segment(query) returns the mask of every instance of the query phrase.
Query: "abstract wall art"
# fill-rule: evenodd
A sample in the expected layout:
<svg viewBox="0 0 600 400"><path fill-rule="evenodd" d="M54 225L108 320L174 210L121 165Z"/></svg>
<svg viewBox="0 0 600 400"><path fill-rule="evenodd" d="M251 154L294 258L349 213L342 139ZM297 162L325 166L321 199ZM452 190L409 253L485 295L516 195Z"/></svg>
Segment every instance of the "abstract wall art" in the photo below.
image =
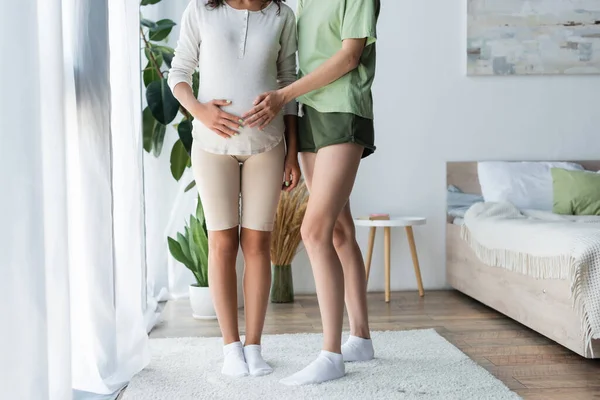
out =
<svg viewBox="0 0 600 400"><path fill-rule="evenodd" d="M542 75L577 75L600 74L600 0L468 0L467 53L467 74L473 76Z"/></svg>

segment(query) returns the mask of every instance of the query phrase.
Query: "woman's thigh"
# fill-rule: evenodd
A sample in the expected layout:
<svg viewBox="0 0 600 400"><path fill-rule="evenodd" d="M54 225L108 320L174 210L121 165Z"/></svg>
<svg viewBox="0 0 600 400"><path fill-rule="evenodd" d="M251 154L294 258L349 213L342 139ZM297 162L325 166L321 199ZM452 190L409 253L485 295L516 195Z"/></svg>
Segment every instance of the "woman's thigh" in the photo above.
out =
<svg viewBox="0 0 600 400"><path fill-rule="evenodd" d="M305 218L314 221L320 221L332 230L338 217L348 202L353 187L364 148L356 144L345 143L325 147L319 150L314 159L309 155L303 157L303 166L310 176L309 180L310 196Z"/></svg>
<svg viewBox="0 0 600 400"><path fill-rule="evenodd" d="M312 179L315 168L315 162L317 159L317 153L306 152L300 154L300 160L302 164L302 173L306 182L306 186L310 192L312 184ZM353 230L354 224L352 217L352 212L350 208L350 200L348 200L342 209L342 210L338 216L335 227L336 231L339 229L345 232Z"/></svg>
<svg viewBox="0 0 600 400"><path fill-rule="evenodd" d="M239 225L240 168L238 160L231 156L209 153L193 144L192 149L192 166L198 190L204 209L207 227L208 231L220 231L230 229Z"/></svg>
<svg viewBox="0 0 600 400"><path fill-rule="evenodd" d="M284 175L285 144L283 140L279 145L269 151L251 156L243 163L242 168L241 190L242 194L242 227L253 230L270 232L273 228L277 206L280 198Z"/></svg>

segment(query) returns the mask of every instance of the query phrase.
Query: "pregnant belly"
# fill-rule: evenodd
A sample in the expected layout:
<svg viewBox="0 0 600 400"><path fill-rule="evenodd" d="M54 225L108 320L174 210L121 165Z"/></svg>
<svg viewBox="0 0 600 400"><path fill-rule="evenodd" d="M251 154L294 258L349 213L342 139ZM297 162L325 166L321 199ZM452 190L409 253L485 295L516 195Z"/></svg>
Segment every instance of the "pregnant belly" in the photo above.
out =
<svg viewBox="0 0 600 400"><path fill-rule="evenodd" d="M241 116L247 112L254 106L253 103L258 96L266 91L276 90L278 86L276 81L268 82L260 82L259 80L249 81L241 81L237 79L232 79L226 80L224 79L219 82L201 82L199 92L199 101L205 103L214 100L228 100L232 103L228 106L222 107L223 110L237 116Z"/></svg>
<svg viewBox="0 0 600 400"><path fill-rule="evenodd" d="M278 85L275 79L267 82L256 79L224 79L209 81L205 76L205 81L200 83L199 101L205 103L214 100L231 100L231 105L221 107L222 110L239 117L243 115L254 107L253 103L258 96L265 92L278 89ZM213 149L226 149L235 148L236 154L251 154L258 149L268 148L278 143L282 136L285 128L282 111L262 132L258 127L251 128L247 126L237 130L241 135L231 139L223 139L206 127L198 120L194 120L194 135L203 145Z"/></svg>

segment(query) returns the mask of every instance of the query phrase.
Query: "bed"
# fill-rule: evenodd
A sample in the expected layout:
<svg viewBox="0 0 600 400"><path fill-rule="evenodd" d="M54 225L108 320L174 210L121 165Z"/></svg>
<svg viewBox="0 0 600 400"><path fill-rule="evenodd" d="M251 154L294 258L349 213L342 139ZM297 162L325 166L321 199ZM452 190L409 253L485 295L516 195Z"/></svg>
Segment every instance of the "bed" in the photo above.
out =
<svg viewBox="0 0 600 400"><path fill-rule="evenodd" d="M600 340L587 337L578 308L574 306L570 279L566 277L541 279L511 270L486 264L460 232L462 227L460 220L448 215L446 233L447 282L455 289L502 313L586 358L600 358ZM481 195L481 187L479 183L477 162L448 162L447 167L447 184L455 187L468 194ZM600 161L575 161L587 170L600 171Z"/></svg>

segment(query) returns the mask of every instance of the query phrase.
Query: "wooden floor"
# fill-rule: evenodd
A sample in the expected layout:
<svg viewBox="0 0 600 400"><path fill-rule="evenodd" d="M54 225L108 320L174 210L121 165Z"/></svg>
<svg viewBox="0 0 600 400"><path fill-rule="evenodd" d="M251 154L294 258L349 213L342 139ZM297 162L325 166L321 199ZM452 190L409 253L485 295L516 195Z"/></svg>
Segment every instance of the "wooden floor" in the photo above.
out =
<svg viewBox="0 0 600 400"><path fill-rule="evenodd" d="M489 308L455 291L426 291L424 299L415 292L392 293L391 303L385 304L382 293L369 294L370 323L372 331L385 330L403 330L433 328L443 336L525 399L540 400L587 400L600 399L600 360L587 360ZM297 296L295 304L271 304L265 324L265 334L322 332L316 296ZM150 338L202 336L206 337L221 336L216 321L199 321L192 319L188 300L168 302L163 314L163 320L150 334ZM240 310L240 328L243 334L243 310ZM345 320L345 330L349 328Z"/></svg>

